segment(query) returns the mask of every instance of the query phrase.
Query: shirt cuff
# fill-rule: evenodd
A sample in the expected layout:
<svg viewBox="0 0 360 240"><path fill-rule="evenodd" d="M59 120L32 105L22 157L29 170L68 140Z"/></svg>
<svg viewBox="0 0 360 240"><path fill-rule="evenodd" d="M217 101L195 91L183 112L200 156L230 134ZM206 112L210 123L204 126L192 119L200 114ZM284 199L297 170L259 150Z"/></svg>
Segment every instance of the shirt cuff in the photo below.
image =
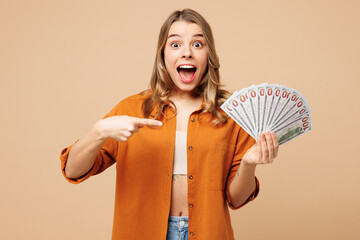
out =
<svg viewBox="0 0 360 240"><path fill-rule="evenodd" d="M70 151L74 145L72 145L67 148L63 149L60 155L61 165L61 170L63 175L67 181L71 183L76 184L80 183L87 179L94 174L92 170L93 170L93 166L89 171L89 172L82 176L78 178L74 179L69 178L66 176L65 169L69 155Z"/></svg>
<svg viewBox="0 0 360 240"><path fill-rule="evenodd" d="M256 176L255 175L255 180L256 186L255 190L253 192L244 203L237 207L234 207L232 204L229 193L230 192L226 191L226 196L228 205L232 210L236 210L242 207L251 201L253 201L258 195L260 188L259 182Z"/></svg>

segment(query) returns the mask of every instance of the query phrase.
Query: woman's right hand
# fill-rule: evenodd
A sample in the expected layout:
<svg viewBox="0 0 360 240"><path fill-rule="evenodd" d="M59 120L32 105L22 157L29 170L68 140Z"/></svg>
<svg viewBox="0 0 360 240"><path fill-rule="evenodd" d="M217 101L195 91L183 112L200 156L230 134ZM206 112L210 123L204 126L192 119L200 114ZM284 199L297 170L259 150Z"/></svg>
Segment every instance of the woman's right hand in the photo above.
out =
<svg viewBox="0 0 360 240"><path fill-rule="evenodd" d="M107 140L109 138L119 141L123 142L128 140L131 136L139 131L139 129L145 126L154 127L158 127L162 126L162 122L157 120L142 118L132 117L124 115L120 115L118 116L114 116L100 120L97 122L92 130L96 132L103 140Z"/></svg>

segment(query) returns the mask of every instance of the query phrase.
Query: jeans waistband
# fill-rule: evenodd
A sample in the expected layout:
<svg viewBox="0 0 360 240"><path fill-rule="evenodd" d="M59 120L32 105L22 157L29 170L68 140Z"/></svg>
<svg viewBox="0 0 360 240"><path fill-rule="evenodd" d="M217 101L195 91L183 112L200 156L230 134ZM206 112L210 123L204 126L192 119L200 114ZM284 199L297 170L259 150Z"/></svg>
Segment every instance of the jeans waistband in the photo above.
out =
<svg viewBox="0 0 360 240"><path fill-rule="evenodd" d="M171 222L179 222L181 221L188 222L188 216L169 216L168 221Z"/></svg>

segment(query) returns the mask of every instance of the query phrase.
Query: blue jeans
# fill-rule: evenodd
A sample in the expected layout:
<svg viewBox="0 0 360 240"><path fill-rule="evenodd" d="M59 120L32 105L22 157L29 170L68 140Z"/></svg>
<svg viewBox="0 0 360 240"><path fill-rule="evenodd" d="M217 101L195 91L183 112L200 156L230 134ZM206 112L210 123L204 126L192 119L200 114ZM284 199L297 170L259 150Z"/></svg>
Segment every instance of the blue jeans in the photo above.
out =
<svg viewBox="0 0 360 240"><path fill-rule="evenodd" d="M168 223L168 227L166 240L188 240L188 216L169 216Z"/></svg>

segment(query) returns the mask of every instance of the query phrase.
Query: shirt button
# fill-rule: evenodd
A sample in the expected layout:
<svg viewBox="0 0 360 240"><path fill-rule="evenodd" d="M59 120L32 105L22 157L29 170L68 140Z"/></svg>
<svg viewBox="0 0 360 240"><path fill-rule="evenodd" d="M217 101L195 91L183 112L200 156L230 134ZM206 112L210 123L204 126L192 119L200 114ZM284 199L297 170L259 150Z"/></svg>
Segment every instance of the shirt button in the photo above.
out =
<svg viewBox="0 0 360 240"><path fill-rule="evenodd" d="M189 207L192 208L193 208L193 204L189 204Z"/></svg>
<svg viewBox="0 0 360 240"><path fill-rule="evenodd" d="M185 222L184 221L180 221L180 226L184 226Z"/></svg>
<svg viewBox="0 0 360 240"><path fill-rule="evenodd" d="M191 175L190 174L189 179L193 179L193 176Z"/></svg>
<svg viewBox="0 0 360 240"><path fill-rule="evenodd" d="M192 121L190 122L195 122L195 118L192 117L190 120Z"/></svg>
<svg viewBox="0 0 360 240"><path fill-rule="evenodd" d="M194 233L192 232L189 233L191 234L189 235L194 236Z"/></svg>
<svg viewBox="0 0 360 240"><path fill-rule="evenodd" d="M191 151L193 148L194 147L190 146L187 148Z"/></svg>

